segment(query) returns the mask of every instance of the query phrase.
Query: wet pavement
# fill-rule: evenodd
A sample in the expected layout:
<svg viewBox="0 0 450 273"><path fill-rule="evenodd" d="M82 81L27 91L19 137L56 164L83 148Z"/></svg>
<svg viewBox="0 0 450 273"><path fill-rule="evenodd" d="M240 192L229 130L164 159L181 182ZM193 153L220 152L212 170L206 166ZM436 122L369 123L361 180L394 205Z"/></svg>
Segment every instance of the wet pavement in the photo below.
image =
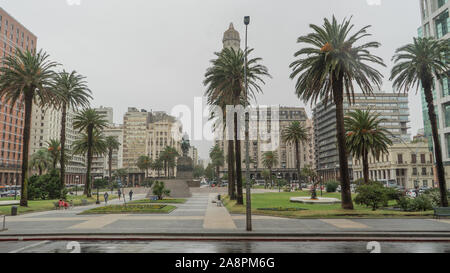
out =
<svg viewBox="0 0 450 273"><path fill-rule="evenodd" d="M146 241L142 242L130 241L82 241L78 242L60 241L35 241L31 242L0 242L0 253L93 253L369 253L373 251L378 251L382 253L450 253L450 243L426 242L415 243L389 242L369 243L364 241L348 242L275 242L241 241L228 242L218 241Z"/></svg>

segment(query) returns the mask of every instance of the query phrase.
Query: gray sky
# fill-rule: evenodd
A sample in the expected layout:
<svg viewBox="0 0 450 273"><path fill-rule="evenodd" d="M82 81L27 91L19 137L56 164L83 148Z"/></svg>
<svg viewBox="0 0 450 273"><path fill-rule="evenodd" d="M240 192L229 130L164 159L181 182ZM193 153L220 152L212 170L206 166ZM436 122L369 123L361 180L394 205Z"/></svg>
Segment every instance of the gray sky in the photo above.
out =
<svg viewBox="0 0 450 273"><path fill-rule="evenodd" d="M309 23L321 24L324 17L331 17L334 13L339 20L353 15L353 22L358 29L369 24L373 26L369 31L373 34L372 40L382 42L382 47L375 52L384 59L387 67L379 70L385 75L384 86L385 91L392 91L388 73L392 67L391 58L395 49L411 41L420 24L419 2L409 0L381 0L381 5L368 5L380 0L227 0L81 0L81 5L68 5L78 0L0 0L0 6L38 36L38 47L46 50L53 60L60 62L66 70L76 70L87 77L94 96L93 106L110 106L114 108L114 121L121 124L128 106L156 110L170 111L175 105L185 104L192 108L195 96L202 96L204 90L203 77L214 52L221 50L223 33L232 21L243 39L244 27L242 21L245 15L251 15L251 24L249 28L249 47L255 48L254 56L262 57L273 78L264 86L264 94L258 97L258 104L277 104L289 106L306 106L294 95L294 82L289 79L289 65L293 60L293 53L300 48L296 41L296 37L310 32ZM420 96L410 92L411 131L413 135L423 126ZM207 142L193 142L199 147L200 157L206 158L211 144ZM306 105L310 116L310 106Z"/></svg>

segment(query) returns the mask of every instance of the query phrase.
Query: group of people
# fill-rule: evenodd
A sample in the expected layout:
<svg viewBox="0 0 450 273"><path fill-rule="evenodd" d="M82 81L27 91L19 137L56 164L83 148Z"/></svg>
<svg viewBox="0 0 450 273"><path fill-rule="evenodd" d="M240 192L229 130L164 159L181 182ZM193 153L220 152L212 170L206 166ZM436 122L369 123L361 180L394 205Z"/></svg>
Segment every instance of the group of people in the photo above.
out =
<svg viewBox="0 0 450 273"><path fill-rule="evenodd" d="M123 197L125 200L125 191L122 192L121 189L118 189L118 196L120 201L122 195L123 193ZM129 196L130 201L131 201L134 193L131 189L128 194Z"/></svg>
<svg viewBox="0 0 450 273"><path fill-rule="evenodd" d="M67 202L61 199L58 201L58 207L61 208L68 209L70 206L71 205Z"/></svg>

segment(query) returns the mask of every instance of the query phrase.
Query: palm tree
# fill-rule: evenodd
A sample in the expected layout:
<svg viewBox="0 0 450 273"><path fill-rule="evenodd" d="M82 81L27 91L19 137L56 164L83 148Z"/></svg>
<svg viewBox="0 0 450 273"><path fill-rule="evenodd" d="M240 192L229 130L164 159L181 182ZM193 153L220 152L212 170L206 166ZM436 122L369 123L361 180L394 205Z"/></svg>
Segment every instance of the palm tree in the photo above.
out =
<svg viewBox="0 0 450 273"><path fill-rule="evenodd" d="M299 145L300 143L304 144L304 142L308 141L308 132L306 128L299 122L298 121L294 121L286 128L284 129L282 134L283 136L283 140L287 143L289 143L294 144L295 148L296 158L297 176L299 183L300 181L301 171L300 156L300 152Z"/></svg>
<svg viewBox="0 0 450 273"><path fill-rule="evenodd" d="M271 181L271 188L273 184L273 178L272 180L273 175L272 174L272 170L274 166L278 165L279 161L278 153L275 151L268 151L263 154L262 162L263 166L269 170Z"/></svg>
<svg viewBox="0 0 450 273"><path fill-rule="evenodd" d="M223 151L219 146L220 145L216 145L210 149L210 151L209 155L211 160L211 164L215 167L216 171L216 175L217 183L219 183L220 175L220 167L223 167L225 159Z"/></svg>
<svg viewBox="0 0 450 273"><path fill-rule="evenodd" d="M267 186L267 182L270 178L271 180L272 175L271 177L271 172L269 170L265 169L266 170L263 170L261 174L265 182L264 187L266 190Z"/></svg>
<svg viewBox="0 0 450 273"><path fill-rule="evenodd" d="M212 66L208 68L205 77L204 84L207 88L205 95L208 99L208 104L222 106L227 105L231 105L235 106L242 105L250 99L254 98L256 93L262 92L260 84L265 84L263 77L270 77L267 68L259 63L262 59L260 58L253 58L248 60L246 70L247 70L248 94L246 94L244 73L245 61L254 49L250 49L245 53L241 50L236 51L232 48L225 48L219 53L214 54L218 57L211 61ZM241 147L240 141L238 123L238 114L234 112L234 142L235 154L237 198L237 204L243 204ZM227 124L232 122L227 120Z"/></svg>
<svg viewBox="0 0 450 273"><path fill-rule="evenodd" d="M373 114L370 110L366 111L362 110L355 110L355 111L348 113L344 120L345 129L347 133L346 141L348 150L356 160L362 159L363 165L364 182L369 184L369 162L368 158L370 153L374 158L378 160L380 155L388 153L388 146L392 145L392 141L387 137L390 133L384 128L379 125L387 120L379 118L380 114Z"/></svg>
<svg viewBox="0 0 450 273"><path fill-rule="evenodd" d="M15 54L7 56L4 60L0 70L0 96L7 103L11 105L20 104L24 103L25 109L22 157L21 182L21 195L20 206L28 206L28 169L29 148L33 101L38 101L42 105L46 105L53 104L56 100L53 84L54 74L53 68L57 66L57 63L48 60L49 55L41 50L37 53L32 53L29 51L23 52L16 48Z"/></svg>
<svg viewBox="0 0 450 273"><path fill-rule="evenodd" d="M145 171L145 177L148 178L148 170L152 165L153 163L150 157L143 155L145 156L140 156L137 161L137 167L141 170Z"/></svg>
<svg viewBox="0 0 450 273"><path fill-rule="evenodd" d="M329 99L333 99L336 106L336 122L341 184L342 208L347 209L353 209L353 204L351 196L347 152L345 141L344 117L343 104L345 96L351 105L354 98L354 82L358 85L364 94L372 94L374 86L379 87L382 82L382 74L368 64L372 63L384 66L383 60L371 54L369 50L380 47L379 42L370 42L359 45L355 44L360 40L368 36L367 30L370 26L364 27L351 36L350 32L354 26L350 20L344 19L342 23L338 23L334 15L331 22L325 18L323 26L310 25L314 32L298 38L298 43L304 43L311 46L302 48L295 53L296 60L290 66L292 70L291 79L297 78L296 87L296 94L304 101L314 103L320 98L327 104Z"/></svg>
<svg viewBox="0 0 450 273"><path fill-rule="evenodd" d="M448 207L448 203L444 167L443 167L441 146L439 138L436 114L434 108L433 95L432 90L434 86L433 78L440 80L445 77L448 77L450 68L450 59L449 49L450 39L436 40L432 38L414 38L413 42L397 49L393 59L395 65L392 70L390 80L394 80L393 85L395 89L408 91L416 85L416 90L422 85L425 97L428 107L428 115L431 125L439 185L441 197L441 206Z"/></svg>
<svg viewBox="0 0 450 273"><path fill-rule="evenodd" d="M48 148L48 152L52 160L52 165L53 169L56 169L58 161L59 161L60 157L61 145L59 140L57 139L50 139L47 143Z"/></svg>
<svg viewBox="0 0 450 273"><path fill-rule="evenodd" d="M40 149L35 153L31 155L30 160L30 168L37 168L39 176L41 176L42 175L44 170L48 170L51 165L51 159L47 149Z"/></svg>
<svg viewBox="0 0 450 273"><path fill-rule="evenodd" d="M89 99L92 99L91 94L84 77L75 71L69 73L64 70L61 73L57 74L55 81L56 87L60 102L61 116L61 124L60 141L61 145L60 154L60 191L62 195L65 184L65 176L66 154L66 132L67 110L68 108L75 109L82 107L89 107Z"/></svg>
<svg viewBox="0 0 450 273"><path fill-rule="evenodd" d="M166 146L164 150L160 153L160 158L164 164L164 168L165 174L169 179L170 176L170 169L174 167L175 167L175 160L179 155L179 154L176 149L170 146Z"/></svg>
<svg viewBox="0 0 450 273"><path fill-rule="evenodd" d="M118 138L113 136L109 136L105 138L105 142L107 150L108 158L109 184L112 185L112 162L113 154L114 150L118 150L121 144L120 143L117 139Z"/></svg>
<svg viewBox="0 0 450 273"><path fill-rule="evenodd" d="M103 119L103 116L97 113L94 109L89 108L82 111L74 117L73 127L80 132L85 132L84 137L86 138L84 143L85 147L80 150L80 146L79 146L73 150L79 153L84 150L87 153L87 179L85 189L85 194L89 197L91 197L91 169L93 153L95 153L95 137L100 138L100 130L106 127L107 121ZM81 145L80 141L77 143ZM86 148L85 150L82 149Z"/></svg>
<svg viewBox="0 0 450 273"><path fill-rule="evenodd" d="M160 175L160 172L163 168L163 163L161 159L159 158L155 160L154 160L151 168L156 171L157 171L157 176L159 179Z"/></svg>

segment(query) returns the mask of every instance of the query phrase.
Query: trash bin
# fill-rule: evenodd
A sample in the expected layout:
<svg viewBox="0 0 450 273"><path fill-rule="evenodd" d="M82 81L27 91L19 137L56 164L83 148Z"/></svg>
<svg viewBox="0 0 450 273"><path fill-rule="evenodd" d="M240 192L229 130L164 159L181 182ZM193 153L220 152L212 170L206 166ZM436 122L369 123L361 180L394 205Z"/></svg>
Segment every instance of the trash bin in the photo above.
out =
<svg viewBox="0 0 450 273"><path fill-rule="evenodd" d="M16 206L12 206L11 209L11 216L16 216L17 214L18 207Z"/></svg>
<svg viewBox="0 0 450 273"><path fill-rule="evenodd" d="M218 195L218 199L220 202L221 198L221 195Z"/></svg>

